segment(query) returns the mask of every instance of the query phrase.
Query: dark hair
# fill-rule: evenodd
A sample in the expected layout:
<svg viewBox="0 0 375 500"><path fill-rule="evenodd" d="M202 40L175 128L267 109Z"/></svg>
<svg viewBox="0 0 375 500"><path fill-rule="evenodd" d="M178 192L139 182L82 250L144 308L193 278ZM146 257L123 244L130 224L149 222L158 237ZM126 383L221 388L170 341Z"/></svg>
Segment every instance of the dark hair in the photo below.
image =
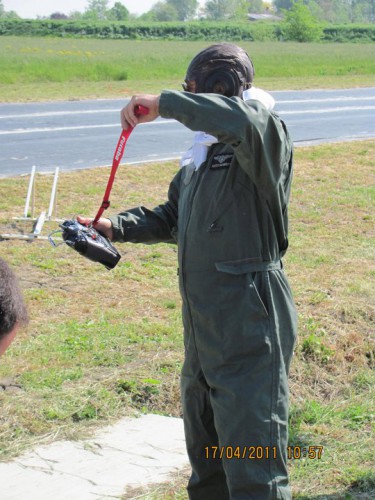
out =
<svg viewBox="0 0 375 500"><path fill-rule="evenodd" d="M28 320L28 315L26 307L18 282L17 277L9 266L4 260L0 258L0 339L12 331L17 323L23 325L27 324Z"/></svg>

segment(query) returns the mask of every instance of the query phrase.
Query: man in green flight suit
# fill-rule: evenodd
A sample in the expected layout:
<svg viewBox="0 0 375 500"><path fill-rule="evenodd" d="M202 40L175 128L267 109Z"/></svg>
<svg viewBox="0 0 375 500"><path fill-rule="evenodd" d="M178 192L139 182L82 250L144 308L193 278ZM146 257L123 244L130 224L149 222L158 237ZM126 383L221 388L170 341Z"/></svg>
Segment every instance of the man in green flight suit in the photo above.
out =
<svg viewBox="0 0 375 500"><path fill-rule="evenodd" d="M170 184L167 202L151 210L144 207L135 208L100 221L94 226L114 241L138 243L178 242L179 282L183 303L185 358L181 376L183 414L187 449L192 468L188 489L189 498L200 500L290 499L286 459L288 416L288 374L296 333L296 312L281 260L288 247L288 206L292 176L292 144L285 125L270 108L271 95L251 87L254 71L250 58L244 50L232 44L215 44L200 52L191 62L187 72L183 92L163 91L160 96L140 95L133 97L121 114L123 128L152 120L159 116L175 119L197 133L194 145L182 159L182 167ZM147 116L137 117L135 111L138 104L150 108Z"/></svg>

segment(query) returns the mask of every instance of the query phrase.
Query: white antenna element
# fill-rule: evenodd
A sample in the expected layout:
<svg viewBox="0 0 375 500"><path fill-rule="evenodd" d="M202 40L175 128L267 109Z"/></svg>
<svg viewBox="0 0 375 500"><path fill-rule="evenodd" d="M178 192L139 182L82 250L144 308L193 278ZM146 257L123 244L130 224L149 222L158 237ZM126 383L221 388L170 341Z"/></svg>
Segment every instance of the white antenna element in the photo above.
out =
<svg viewBox="0 0 375 500"><path fill-rule="evenodd" d="M14 217L15 220L34 221L33 232L26 234L0 234L0 238L5 239L35 240L36 238L41 239L48 239L48 237L41 236L42 229L46 220L50 221L53 220L60 222L62 220L52 217L54 212L56 217L57 203L57 188L59 173L59 167L56 167L51 192L48 212L42 211L38 217L34 219L35 197L35 183L36 166L32 166L26 199L23 216L19 217ZM30 209L30 203L31 205L31 212Z"/></svg>
<svg viewBox="0 0 375 500"><path fill-rule="evenodd" d="M31 217L33 217L35 196L34 181L36 168L37 167L33 166L31 172L31 174L28 189L25 206L24 213L24 218L28 218L29 208L31 195L33 195L33 199Z"/></svg>

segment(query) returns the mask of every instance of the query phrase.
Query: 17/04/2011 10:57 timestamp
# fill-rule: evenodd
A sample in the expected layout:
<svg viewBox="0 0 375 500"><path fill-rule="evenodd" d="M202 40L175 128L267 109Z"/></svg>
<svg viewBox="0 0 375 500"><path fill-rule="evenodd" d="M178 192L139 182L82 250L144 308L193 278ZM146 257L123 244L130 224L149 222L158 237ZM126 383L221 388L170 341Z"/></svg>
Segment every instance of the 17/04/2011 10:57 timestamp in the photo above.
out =
<svg viewBox="0 0 375 500"><path fill-rule="evenodd" d="M271 459L276 459L278 455L278 451L276 447L264 446L208 446L204 448L205 458L208 459L250 459L254 460ZM323 451L323 446L287 446L287 459L300 459L304 458L315 459L321 459Z"/></svg>

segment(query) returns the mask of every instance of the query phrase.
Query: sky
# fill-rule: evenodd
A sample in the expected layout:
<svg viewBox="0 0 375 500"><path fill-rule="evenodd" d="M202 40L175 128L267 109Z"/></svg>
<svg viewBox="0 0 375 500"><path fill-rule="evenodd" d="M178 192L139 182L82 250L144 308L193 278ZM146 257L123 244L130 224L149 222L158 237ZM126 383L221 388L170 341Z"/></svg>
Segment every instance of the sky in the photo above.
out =
<svg viewBox="0 0 375 500"><path fill-rule="evenodd" d="M88 0L2 0L5 11L15 11L20 17L25 18L47 17L56 12L67 14L73 11L79 11L83 12L88 6ZM130 13L139 15L150 10L150 9L158 0L109 0L109 7L112 7L115 1L119 1L124 4Z"/></svg>

